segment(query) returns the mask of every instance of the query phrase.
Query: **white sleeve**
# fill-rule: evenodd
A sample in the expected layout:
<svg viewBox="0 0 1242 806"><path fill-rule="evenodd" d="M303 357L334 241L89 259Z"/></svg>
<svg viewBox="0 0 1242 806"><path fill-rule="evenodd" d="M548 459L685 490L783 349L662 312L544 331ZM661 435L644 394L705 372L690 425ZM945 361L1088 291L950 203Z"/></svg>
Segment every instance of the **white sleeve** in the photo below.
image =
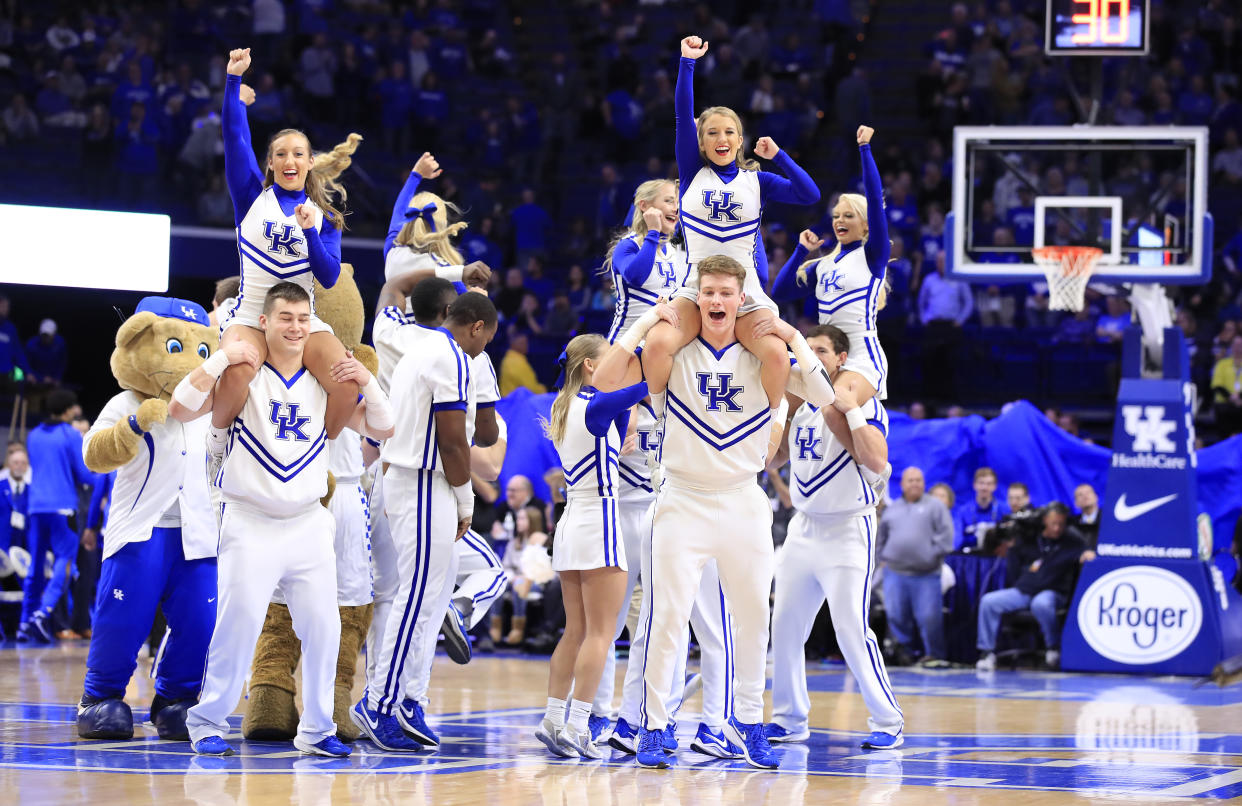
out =
<svg viewBox="0 0 1242 806"><path fill-rule="evenodd" d="M799 363L793 362L786 388L791 393L807 402L821 408L832 404L835 397L826 373L821 365L816 376L808 379Z"/></svg>
<svg viewBox="0 0 1242 806"><path fill-rule="evenodd" d="M385 260L385 281L390 280L395 277L413 270L435 268L428 254L414 251L407 247L395 246L389 250Z"/></svg>
<svg viewBox="0 0 1242 806"><path fill-rule="evenodd" d="M418 382L426 385L432 392L432 411L449 410L466 410L468 402L469 378L469 359L451 338L428 341L430 360L424 364Z"/></svg>
<svg viewBox="0 0 1242 806"><path fill-rule="evenodd" d="M471 360L471 372L476 390L475 403L480 406L487 405L493 405L501 399L498 384L498 380L491 360L486 352L481 352L477 357Z"/></svg>

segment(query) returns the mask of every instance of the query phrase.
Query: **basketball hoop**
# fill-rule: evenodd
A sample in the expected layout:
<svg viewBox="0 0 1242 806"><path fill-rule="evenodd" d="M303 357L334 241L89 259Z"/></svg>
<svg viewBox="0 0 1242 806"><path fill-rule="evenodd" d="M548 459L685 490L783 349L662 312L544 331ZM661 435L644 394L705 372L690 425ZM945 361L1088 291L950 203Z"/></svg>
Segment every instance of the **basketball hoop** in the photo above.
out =
<svg viewBox="0 0 1242 806"><path fill-rule="evenodd" d="M1049 309L1054 310L1078 311L1083 310L1085 289L1103 251L1099 248L1086 246L1044 246L1032 250L1033 257L1043 270L1049 286Z"/></svg>

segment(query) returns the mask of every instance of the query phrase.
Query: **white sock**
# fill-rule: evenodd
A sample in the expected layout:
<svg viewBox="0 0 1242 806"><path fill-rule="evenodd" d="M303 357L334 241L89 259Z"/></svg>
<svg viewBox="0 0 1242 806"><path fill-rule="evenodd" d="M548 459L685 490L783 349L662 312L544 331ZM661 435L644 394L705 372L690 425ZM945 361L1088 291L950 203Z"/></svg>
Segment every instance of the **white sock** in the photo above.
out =
<svg viewBox="0 0 1242 806"><path fill-rule="evenodd" d="M657 420L661 419L665 416L666 400L667 391L656 393L650 393L651 404Z"/></svg>
<svg viewBox="0 0 1242 806"><path fill-rule="evenodd" d="M227 439L227 429L216 428L213 424L209 429L207 436L207 451L209 456L222 456L224 452Z"/></svg>
<svg viewBox="0 0 1242 806"><path fill-rule="evenodd" d="M565 721L565 712L566 704L564 700L548 696L544 718L557 729L564 727Z"/></svg>
<svg viewBox="0 0 1242 806"><path fill-rule="evenodd" d="M585 733L588 729L588 721L593 703L575 699L571 701L569 714L568 725L575 733Z"/></svg>

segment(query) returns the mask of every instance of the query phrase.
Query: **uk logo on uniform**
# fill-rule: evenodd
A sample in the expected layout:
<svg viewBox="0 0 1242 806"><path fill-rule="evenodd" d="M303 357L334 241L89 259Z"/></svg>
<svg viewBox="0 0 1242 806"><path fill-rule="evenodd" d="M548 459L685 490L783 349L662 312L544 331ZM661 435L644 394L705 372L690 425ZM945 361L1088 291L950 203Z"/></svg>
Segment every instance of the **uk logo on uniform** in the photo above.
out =
<svg viewBox="0 0 1242 806"><path fill-rule="evenodd" d="M278 222L264 220L264 236L269 242L268 251L275 253L282 253L291 257L301 257L295 246L303 243L303 239L294 233L294 226L287 224L283 224L279 233L275 231Z"/></svg>
<svg viewBox="0 0 1242 806"><path fill-rule="evenodd" d="M1177 451L1176 443L1170 438L1178 426L1175 420L1164 418L1165 407L1158 405L1143 406L1135 405L1125 405L1121 407L1125 432L1133 437L1132 452L1137 453L1151 452L1170 453Z"/></svg>
<svg viewBox="0 0 1242 806"><path fill-rule="evenodd" d="M184 316L185 316L192 320L197 320L197 314L195 310L183 305L180 309Z"/></svg>
<svg viewBox="0 0 1242 806"><path fill-rule="evenodd" d="M818 449L822 442L822 438L816 436L816 428L807 426L798 426L795 435L795 441L799 448L799 459L817 461L823 459Z"/></svg>
<svg viewBox="0 0 1242 806"><path fill-rule="evenodd" d="M732 386L732 373L716 373L717 382L715 387L709 386L713 373L696 373L699 393L708 400L707 411L742 412L742 407L736 400L737 395L744 390L744 386Z"/></svg>
<svg viewBox="0 0 1242 806"><path fill-rule="evenodd" d="M658 450L661 440L661 434L653 430L640 429L637 432L639 443L639 449L644 452Z"/></svg>
<svg viewBox="0 0 1242 806"><path fill-rule="evenodd" d="M714 221L741 221L736 212L742 207L741 203L732 201L733 191L720 191L720 200L716 199L716 190L704 190L703 195L703 205L710 209L709 218Z"/></svg>
<svg viewBox="0 0 1242 806"><path fill-rule="evenodd" d="M663 288L677 288L677 277L676 270L673 264L666 262L656 261L655 268L659 275L663 280Z"/></svg>
<svg viewBox="0 0 1242 806"><path fill-rule="evenodd" d="M830 291L841 291L843 287L839 279L840 275L838 268L834 266L830 274L823 279L823 291L826 293Z"/></svg>
<svg viewBox="0 0 1242 806"><path fill-rule="evenodd" d="M303 430L312 418L308 416L299 416L299 404L293 403L285 403L275 400L270 400L270 421L277 426L276 439L287 441L292 438L297 441L309 441L309 437ZM282 406L286 409L287 413L281 414Z"/></svg>

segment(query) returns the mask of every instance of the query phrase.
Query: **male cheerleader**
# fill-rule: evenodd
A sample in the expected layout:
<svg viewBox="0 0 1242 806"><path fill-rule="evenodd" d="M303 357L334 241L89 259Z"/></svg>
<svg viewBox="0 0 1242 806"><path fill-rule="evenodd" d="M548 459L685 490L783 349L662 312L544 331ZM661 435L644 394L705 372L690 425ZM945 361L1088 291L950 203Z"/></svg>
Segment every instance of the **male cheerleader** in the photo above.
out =
<svg viewBox="0 0 1242 806"><path fill-rule="evenodd" d="M796 512L776 561L773 624L773 722L764 727L770 742L801 742L809 738L808 719L810 704L806 681L804 647L821 604L826 596L841 653L855 678L869 712L870 736L861 743L864 749L889 749L902 745L903 716L889 682L878 643L868 624L876 526L876 493L864 477L863 468L880 473L887 463L888 414L875 396L859 407L853 386L844 386L837 394L836 408L824 409L799 401L789 422L781 449L769 464L770 471L791 462L791 496ZM851 338L834 325L819 325L807 339L834 382L845 369Z"/></svg>
<svg viewBox="0 0 1242 806"><path fill-rule="evenodd" d="M456 564L455 542L467 532L473 513L474 497L470 481L470 442L474 429L474 392L469 365L496 333L497 312L483 294L467 293L455 298L443 325L399 361L390 379L394 398L395 433L383 446L385 506L396 551L400 586L385 626L383 639L365 697L356 704L350 716L380 748L411 752L406 732L419 743L435 746L439 739L427 728L423 712L432 654L425 647L435 640L451 596Z"/></svg>
<svg viewBox="0 0 1242 806"><path fill-rule="evenodd" d="M260 323L267 344L267 358L252 381L242 411L230 426L226 456L216 479L224 500L220 530L218 625L211 638L203 688L198 705L189 710L186 723L196 754L229 755L234 751L222 737L228 732L227 718L237 704L271 597L278 588L287 602L295 630L302 642L302 691L304 707L294 745L304 753L342 757L351 751L336 738L332 712L340 625L336 593L336 565L333 548L334 519L318 502L327 492L328 453L325 423L327 393L306 369L302 359L312 327L310 296L299 285L281 282L270 288L264 300ZM335 375L357 383L363 394L346 426L375 439L392 434L392 410L374 377L349 355L332 369ZM185 378L174 392L173 416L184 421L210 411L213 385L226 366L208 361Z"/></svg>
<svg viewBox="0 0 1242 806"><path fill-rule="evenodd" d="M676 658L705 563L715 558L721 585L733 616L735 637L734 721L726 730L752 766L774 769L780 761L768 742L762 721L768 627L768 600L773 570L770 504L755 478L765 465L772 412L762 385L760 360L737 343L734 330L747 271L734 259L716 254L698 262L700 336L675 356L667 389L653 388L655 396L667 391L667 415L662 447L664 481L655 503L649 577L643 582L652 590L645 675L644 728L638 747L638 761L642 766L668 767L663 734L668 722L666 703ZM791 345L796 359L788 388L822 406L835 400L825 371L797 330L774 319L771 331ZM631 354L656 318L675 319L668 306L662 305L647 314L610 348L601 363L617 362L629 378L640 374Z"/></svg>

